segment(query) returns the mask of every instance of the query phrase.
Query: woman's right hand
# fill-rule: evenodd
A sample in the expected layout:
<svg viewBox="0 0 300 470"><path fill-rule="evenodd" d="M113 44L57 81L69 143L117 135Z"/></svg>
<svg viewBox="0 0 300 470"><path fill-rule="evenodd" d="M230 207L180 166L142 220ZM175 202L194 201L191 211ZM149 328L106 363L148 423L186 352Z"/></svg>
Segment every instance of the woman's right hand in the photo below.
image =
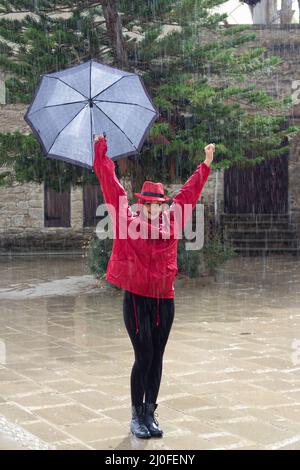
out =
<svg viewBox="0 0 300 470"><path fill-rule="evenodd" d="M105 138L102 134L100 135L96 135L94 141L96 144L99 140L104 139L106 142L106 136Z"/></svg>

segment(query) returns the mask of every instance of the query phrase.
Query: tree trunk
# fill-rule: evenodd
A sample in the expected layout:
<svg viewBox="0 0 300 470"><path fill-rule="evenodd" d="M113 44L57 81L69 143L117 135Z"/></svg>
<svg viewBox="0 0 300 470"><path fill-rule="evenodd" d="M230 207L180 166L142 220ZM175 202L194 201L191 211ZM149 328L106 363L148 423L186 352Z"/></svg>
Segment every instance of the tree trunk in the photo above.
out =
<svg viewBox="0 0 300 470"><path fill-rule="evenodd" d="M122 30L121 18L117 10L116 0L102 0L101 3L102 3L103 13L106 23L107 32L110 38L112 47L117 64L120 68L128 66L128 59L126 47L123 35Z"/></svg>
<svg viewBox="0 0 300 470"><path fill-rule="evenodd" d="M277 0L266 0L266 24L274 24L278 23L277 4Z"/></svg>
<svg viewBox="0 0 300 470"><path fill-rule="evenodd" d="M280 23L283 24L291 24L292 19L295 12L296 11L292 9L293 0L282 0L281 4L280 19Z"/></svg>

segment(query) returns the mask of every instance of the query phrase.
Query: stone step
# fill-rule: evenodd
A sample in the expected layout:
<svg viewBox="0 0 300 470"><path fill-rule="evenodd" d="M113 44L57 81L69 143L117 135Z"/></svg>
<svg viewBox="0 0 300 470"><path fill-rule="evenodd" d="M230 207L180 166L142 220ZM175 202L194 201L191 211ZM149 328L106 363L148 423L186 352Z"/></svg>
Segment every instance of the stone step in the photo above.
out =
<svg viewBox="0 0 300 470"><path fill-rule="evenodd" d="M300 249L298 248L284 248L286 249L278 248L248 248L250 247L244 248L236 248L235 246L234 250L236 253L242 256L260 256L273 255L271 254L278 255L276 254L281 255L288 254L298 256L300 256Z"/></svg>
<svg viewBox="0 0 300 470"><path fill-rule="evenodd" d="M15 250L7 251L9 250L3 251L0 248L0 257L15 256L28 257L35 256L39 257L42 255L46 257L67 256L74 257L72 256L77 256L82 258L83 254L83 252L74 250L74 251L69 250L65 251L61 250L61 251L46 250L34 251L30 250L26 251L13 251Z"/></svg>
<svg viewBox="0 0 300 470"><path fill-rule="evenodd" d="M232 240L241 239L262 240L272 240L276 239L281 240L292 240L296 239L298 235L296 230L247 230L243 231L239 230L226 230L226 238Z"/></svg>
<svg viewBox="0 0 300 470"><path fill-rule="evenodd" d="M287 221L287 222L292 220L292 218L291 214L254 214L250 213L248 214L244 214L236 213L238 214L230 213L222 213L220 217L221 217L224 223L230 221L250 221L248 220L257 221L267 222L270 221L277 221L281 222Z"/></svg>
<svg viewBox="0 0 300 470"><path fill-rule="evenodd" d="M281 249L290 248L297 248L298 244L298 239L284 240L276 239L272 240L268 240L246 239L234 239L228 243L234 248L243 247L247 248L248 247L253 248L251 247L258 248L283 248Z"/></svg>
<svg viewBox="0 0 300 470"><path fill-rule="evenodd" d="M290 223L277 221L268 222L264 221L254 221L248 220L250 221L233 221L223 222L223 226L225 230L229 229L250 230L269 230L273 229L280 230L296 230L298 226L294 223Z"/></svg>

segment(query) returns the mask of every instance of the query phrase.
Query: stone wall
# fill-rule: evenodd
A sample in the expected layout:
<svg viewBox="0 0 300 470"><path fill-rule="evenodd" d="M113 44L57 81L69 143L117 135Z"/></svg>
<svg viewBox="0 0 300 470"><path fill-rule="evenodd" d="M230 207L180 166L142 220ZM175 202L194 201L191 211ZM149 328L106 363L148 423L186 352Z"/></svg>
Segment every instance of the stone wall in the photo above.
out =
<svg viewBox="0 0 300 470"><path fill-rule="evenodd" d="M0 187L0 253L51 250L62 251L66 250L81 251L84 241L90 237L92 232L92 228L83 228L83 207L82 188L77 187L71 189L71 227L44 227L44 184L27 183L22 185L15 183L8 188Z"/></svg>
<svg viewBox="0 0 300 470"><path fill-rule="evenodd" d="M72 187L71 190L71 226L74 230L78 230L81 231L83 227L83 192L81 187Z"/></svg>
<svg viewBox="0 0 300 470"><path fill-rule="evenodd" d="M20 185L20 184L15 183L10 187L0 187L0 215L0 232L4 233L9 231L14 232L21 232L26 229L39 230L42 228L42 224L44 213L43 208L42 187L33 183Z"/></svg>
<svg viewBox="0 0 300 470"><path fill-rule="evenodd" d="M0 107L0 115L1 133L9 133L9 132L13 133L18 131L25 134L30 134L31 130L27 124L24 119L24 115L27 109L27 105L20 103L16 104L5 104L7 105L1 104Z"/></svg>

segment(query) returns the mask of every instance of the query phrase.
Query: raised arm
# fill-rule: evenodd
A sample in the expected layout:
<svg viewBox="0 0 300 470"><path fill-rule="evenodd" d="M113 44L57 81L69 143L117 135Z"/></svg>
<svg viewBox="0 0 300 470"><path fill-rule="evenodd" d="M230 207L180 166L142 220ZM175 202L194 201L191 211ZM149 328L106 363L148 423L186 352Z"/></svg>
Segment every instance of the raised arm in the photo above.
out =
<svg viewBox="0 0 300 470"><path fill-rule="evenodd" d="M195 206L199 198L210 173L210 164L213 158L214 144L210 144L205 147L206 157L205 161L199 164L194 172L179 190L175 197L173 198L173 202L170 209L173 209L180 227L183 228L190 218L192 210Z"/></svg>
<svg viewBox="0 0 300 470"><path fill-rule="evenodd" d="M120 201L122 202L123 206L127 204L127 208L128 206L127 193L119 181L115 173L115 166L113 161L106 155L107 148L107 144L103 136L94 142L94 153L95 157L94 159L93 168L98 178L102 191L105 202L112 205L118 213L120 206Z"/></svg>

